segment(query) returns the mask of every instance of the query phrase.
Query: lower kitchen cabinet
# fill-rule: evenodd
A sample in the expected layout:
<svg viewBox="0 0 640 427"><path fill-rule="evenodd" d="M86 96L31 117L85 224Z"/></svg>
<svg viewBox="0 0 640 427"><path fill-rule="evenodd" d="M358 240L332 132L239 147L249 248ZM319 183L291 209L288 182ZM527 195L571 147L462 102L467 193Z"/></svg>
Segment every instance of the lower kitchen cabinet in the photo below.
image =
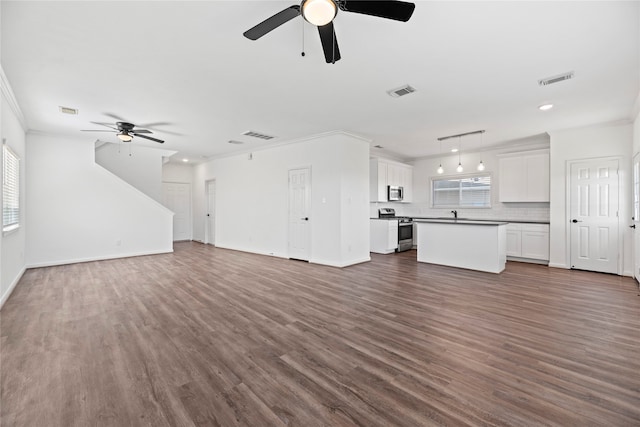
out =
<svg viewBox="0 0 640 427"><path fill-rule="evenodd" d="M521 252L522 244L521 246L522 233L519 224L511 224L511 223L507 225L506 237L507 235L507 248L506 252L507 256L517 257L521 257Z"/></svg>
<svg viewBox="0 0 640 427"><path fill-rule="evenodd" d="M385 254L393 253L398 247L398 219L370 219L370 252Z"/></svg>
<svg viewBox="0 0 640 427"><path fill-rule="evenodd" d="M512 259L516 260L525 261L530 260L548 262L549 258L549 224L517 223L510 223L507 227L507 256Z"/></svg>

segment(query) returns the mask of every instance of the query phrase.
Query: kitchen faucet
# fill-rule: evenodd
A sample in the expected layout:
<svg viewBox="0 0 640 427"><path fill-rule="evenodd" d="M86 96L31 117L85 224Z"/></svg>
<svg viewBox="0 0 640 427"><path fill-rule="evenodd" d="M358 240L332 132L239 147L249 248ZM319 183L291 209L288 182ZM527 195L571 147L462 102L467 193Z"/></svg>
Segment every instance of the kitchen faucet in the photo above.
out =
<svg viewBox="0 0 640 427"><path fill-rule="evenodd" d="M450 212L454 215L454 219L458 219L457 218L458 213L457 210L453 210Z"/></svg>

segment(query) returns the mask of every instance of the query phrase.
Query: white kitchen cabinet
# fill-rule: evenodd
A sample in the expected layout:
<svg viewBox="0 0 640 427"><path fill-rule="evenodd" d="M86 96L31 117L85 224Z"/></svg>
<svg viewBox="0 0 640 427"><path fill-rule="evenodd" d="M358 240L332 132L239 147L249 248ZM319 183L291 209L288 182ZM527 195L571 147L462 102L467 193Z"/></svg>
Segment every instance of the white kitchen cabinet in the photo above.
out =
<svg viewBox="0 0 640 427"><path fill-rule="evenodd" d="M387 163L373 158L370 162L370 202L387 202Z"/></svg>
<svg viewBox="0 0 640 427"><path fill-rule="evenodd" d="M370 252L385 254L395 252L398 246L398 219L370 219Z"/></svg>
<svg viewBox="0 0 640 427"><path fill-rule="evenodd" d="M413 166L384 159L377 158L370 160L370 202L387 202L387 188L389 185L394 186L400 186L404 188L404 195L403 202L412 202L413 176Z"/></svg>
<svg viewBox="0 0 640 427"><path fill-rule="evenodd" d="M506 228L506 256L519 257L521 256L521 243L522 235L521 226L514 224L508 224Z"/></svg>
<svg viewBox="0 0 640 427"><path fill-rule="evenodd" d="M413 188L413 167L408 165L403 165L398 167L400 178L399 185L403 187L404 193L403 202L412 202Z"/></svg>
<svg viewBox="0 0 640 427"><path fill-rule="evenodd" d="M540 150L540 151L521 153L518 155L509 155L499 159L499 202L550 202L549 189L549 154L548 150Z"/></svg>
<svg viewBox="0 0 640 427"><path fill-rule="evenodd" d="M522 229L522 252L521 256L524 258L543 260L549 261L549 226L540 224L523 224Z"/></svg>
<svg viewBox="0 0 640 427"><path fill-rule="evenodd" d="M545 224L519 223L510 223L507 227L507 256L514 259L524 260L549 261L549 225Z"/></svg>

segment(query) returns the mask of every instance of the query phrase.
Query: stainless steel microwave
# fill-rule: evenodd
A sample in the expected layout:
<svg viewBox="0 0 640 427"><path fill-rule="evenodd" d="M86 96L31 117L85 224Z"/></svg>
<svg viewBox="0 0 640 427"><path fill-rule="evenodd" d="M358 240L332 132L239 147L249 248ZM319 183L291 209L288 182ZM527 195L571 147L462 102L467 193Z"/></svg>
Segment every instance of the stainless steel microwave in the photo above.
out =
<svg viewBox="0 0 640 427"><path fill-rule="evenodd" d="M388 188L388 201L401 201L403 200L403 196L404 190L402 186L393 186L389 185Z"/></svg>

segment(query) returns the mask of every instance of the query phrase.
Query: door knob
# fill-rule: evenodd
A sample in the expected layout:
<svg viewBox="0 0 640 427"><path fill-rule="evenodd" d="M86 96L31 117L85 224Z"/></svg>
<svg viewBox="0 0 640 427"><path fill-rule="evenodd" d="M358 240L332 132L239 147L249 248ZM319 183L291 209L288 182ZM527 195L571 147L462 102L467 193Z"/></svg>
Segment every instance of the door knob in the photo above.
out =
<svg viewBox="0 0 640 427"><path fill-rule="evenodd" d="M305 217L300 219L307 221L310 219L307 217Z"/></svg>
<svg viewBox="0 0 640 427"><path fill-rule="evenodd" d="M578 219L574 219L570 222L574 223L583 222L578 220L576 220Z"/></svg>
<svg viewBox="0 0 640 427"><path fill-rule="evenodd" d="M211 215L209 214L205 215L208 217Z"/></svg>
<svg viewBox="0 0 640 427"><path fill-rule="evenodd" d="M631 225L628 227L635 229L636 227L636 225L634 224L632 225Z"/></svg>

